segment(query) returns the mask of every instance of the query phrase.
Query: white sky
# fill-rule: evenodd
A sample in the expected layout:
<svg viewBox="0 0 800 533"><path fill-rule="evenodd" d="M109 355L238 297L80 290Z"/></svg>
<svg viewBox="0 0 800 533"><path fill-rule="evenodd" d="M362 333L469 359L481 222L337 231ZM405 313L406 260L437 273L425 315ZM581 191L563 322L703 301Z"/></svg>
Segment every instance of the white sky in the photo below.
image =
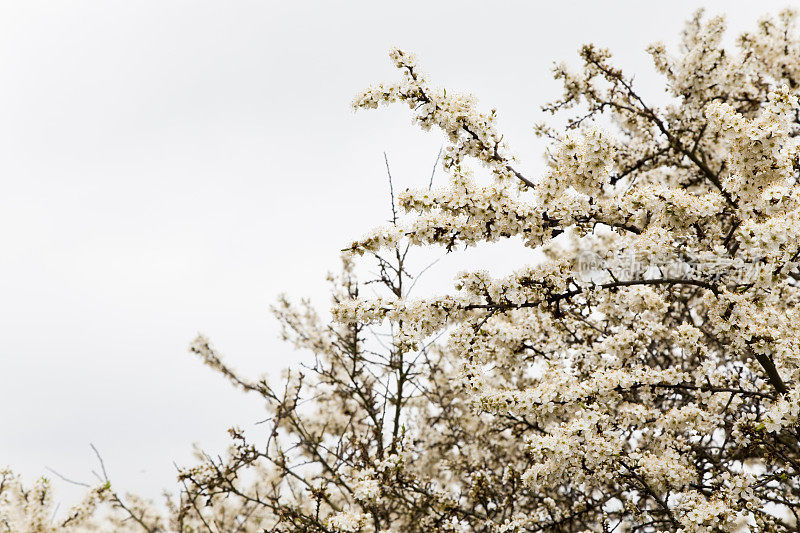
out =
<svg viewBox="0 0 800 533"><path fill-rule="evenodd" d="M0 1L0 460L32 478L49 466L70 477L88 480L95 465L88 443L98 446L116 485L154 497L174 484L173 462L188 463L193 441L215 451L228 441L224 430L232 424L250 427L263 416L258 399L243 396L187 354L187 345L197 332L207 334L235 367L272 374L301 357L280 343L267 308L281 291L327 305L324 274L337 266L338 249L388 217L383 151L388 152L397 187L425 184L442 139L411 126L407 109L353 113L348 104L360 87L397 78L385 53L394 44L416 52L432 81L476 94L484 106L497 106L505 135L531 175L539 169L542 146L531 133L531 125L542 118L538 106L559 94L548 70L555 59L576 64L576 50L585 41L609 47L645 91L658 98L662 91L643 50L654 39L674 44L684 20L702 4L712 13L727 12L732 30L750 29L759 15L787 6L787 1L733 2L436 2L116 1ZM67 500L74 493L62 483L56 485Z"/></svg>

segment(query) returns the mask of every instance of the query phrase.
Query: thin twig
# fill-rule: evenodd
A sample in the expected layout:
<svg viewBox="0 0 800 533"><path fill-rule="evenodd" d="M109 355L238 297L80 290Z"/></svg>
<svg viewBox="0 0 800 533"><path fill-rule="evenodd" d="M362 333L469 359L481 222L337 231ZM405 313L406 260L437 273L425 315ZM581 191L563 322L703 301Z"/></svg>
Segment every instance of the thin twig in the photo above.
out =
<svg viewBox="0 0 800 533"><path fill-rule="evenodd" d="M91 485L81 482L72 480L64 476L50 467L45 467L45 469L49 471L64 481L74 485L80 486L88 488L91 488Z"/></svg>
<svg viewBox="0 0 800 533"><path fill-rule="evenodd" d="M386 152L383 153L385 161L389 184L392 212L392 221L396 226L397 220L397 216L395 204L395 199L393 189L393 184L388 159Z"/></svg>
<svg viewBox="0 0 800 533"><path fill-rule="evenodd" d="M105 467L104 462L96 447L91 443L90 442L90 446L94 452L96 456L101 467L101 470L103 474L104 481L109 481L109 478Z"/></svg>
<svg viewBox="0 0 800 533"><path fill-rule="evenodd" d="M440 158L441 154L443 150L443 147L440 147L440 148L431 173L430 180L428 188L430 190L432 187L433 181Z"/></svg>

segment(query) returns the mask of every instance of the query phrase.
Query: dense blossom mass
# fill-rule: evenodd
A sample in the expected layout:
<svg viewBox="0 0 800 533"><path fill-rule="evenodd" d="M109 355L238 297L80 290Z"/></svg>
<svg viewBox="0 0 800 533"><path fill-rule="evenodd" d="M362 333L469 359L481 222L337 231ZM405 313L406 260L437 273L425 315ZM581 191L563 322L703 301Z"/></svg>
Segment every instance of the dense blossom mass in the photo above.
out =
<svg viewBox="0 0 800 533"><path fill-rule="evenodd" d="M614 66L609 52L591 45L581 48L581 68L554 67L564 94L543 108L567 123L563 129L541 124L535 130L550 142L545 173L526 176L504 141L495 111L482 112L475 98L431 85L410 52L391 51L401 80L368 88L353 101L357 109L405 103L421 128L442 130L447 140L442 163L448 184L405 191L395 198L402 214L348 246L340 275L333 276L333 320L323 320L307 302L296 305L283 298L274 309L287 341L315 355L312 364L288 372L282 385L245 378L227 366L206 338L197 338L191 351L237 386L264 399L270 415L259 440L232 428L233 445L223 458L198 453L198 464L180 471L181 491L165 511L101 485L64 523L45 522L46 498L35 504L44 485L26 490L10 472L0 486L0 526L10 531L80 531L113 523L116 531L452 533L591 532L786 532L800 529L800 163L800 40L793 11L761 20L733 49L723 47L724 19L696 14L686 26L676 51L658 43L647 48L670 98L656 106L637 90L632 77ZM422 298L410 293L419 274L409 267L415 247L439 246L449 251L516 238L543 258L499 278L487 270L460 273L451 292ZM358 255L376 264L377 277L364 284L355 275Z"/></svg>
<svg viewBox="0 0 800 533"><path fill-rule="evenodd" d="M740 37L736 52L722 47L724 19L695 16L687 25L676 53L657 43L648 49L672 99L666 105L652 106L636 89L631 78L613 65L609 52L589 45L581 49L583 68L575 72L559 64L554 73L564 86L564 95L544 109L566 117L566 132L539 125L538 131L552 140L547 172L539 178L521 175L498 130L495 112L479 112L475 99L432 87L409 52L394 50L391 57L403 76L399 83L370 87L354 103L361 109L396 102L406 103L422 128L439 127L450 139L444 164L451 177L450 187L405 192L400 203L411 215L405 223L379 229L351 246L354 253L388 249L402 242L455 248L519 236L528 247L546 251L546 260L499 279L486 272L464 272L453 293L429 299L356 299L338 308L340 319L400 323L398 338L411 351L441 330L448 333L447 348L461 360L460 378L476 411L520 423L527 464L514 472L538 506L518 517L489 512L480 527L500 531L780 531L797 530L800 505L800 314L798 306L800 239L798 164L800 44L791 11L760 21L756 30ZM482 162L492 179L479 181L467 160Z"/></svg>

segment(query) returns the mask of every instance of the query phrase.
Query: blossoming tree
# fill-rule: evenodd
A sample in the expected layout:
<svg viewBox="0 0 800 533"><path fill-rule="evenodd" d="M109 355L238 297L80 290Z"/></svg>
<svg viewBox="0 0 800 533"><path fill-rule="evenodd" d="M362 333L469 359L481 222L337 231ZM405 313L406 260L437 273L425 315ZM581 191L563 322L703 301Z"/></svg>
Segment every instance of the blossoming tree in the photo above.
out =
<svg viewBox="0 0 800 533"><path fill-rule="evenodd" d="M461 360L460 381L468 388L473 408L525 429L515 443L532 461L521 471L512 464L504 475L521 479L526 497L538 502L533 511L520 514L486 514L485 531L790 531L800 527L800 323L798 258L800 254L800 188L798 182L800 51L795 15L787 10L740 37L735 51L722 47L723 19L695 16L687 25L676 54L657 43L648 49L670 95L669 103L655 107L638 92L631 78L613 65L609 52L589 45L581 48L582 69L574 72L559 64L553 72L563 83L563 95L544 109L567 118L565 132L539 125L537 132L553 140L545 174L535 177L522 174L497 128L496 113L480 111L474 98L430 85L410 53L393 49L391 56L401 75L400 81L371 87L354 101L358 109L396 102L407 104L420 127L441 129L449 140L443 163L451 178L448 187L405 191L398 200L410 215L403 224L380 228L350 247L356 254L391 248L405 238L418 246L437 245L450 249L514 238L546 253L546 260L497 279L484 270L462 273L452 293L430 298L357 298L338 308L340 320L397 323L399 343L411 351L437 332L448 331L447 349ZM491 179L473 174L471 161L478 161Z"/></svg>
<svg viewBox="0 0 800 533"><path fill-rule="evenodd" d="M103 519L119 530L242 532L623 532L797 531L800 526L800 199L798 149L800 134L800 41L793 12L764 19L731 50L722 47L723 19L693 17L673 54L658 43L648 49L665 83L670 101L657 106L647 100L605 51L589 45L581 49L582 69L554 68L564 95L544 108L567 121L565 130L541 124L536 131L551 141L547 171L540 176L524 175L498 130L496 112L481 112L475 99L430 85L411 53L391 51L401 81L371 87L355 99L356 109L397 102L408 105L420 127L441 129L448 139L443 161L449 184L406 191L397 197L404 214L349 246L342 273L333 281L334 321L326 322L308 305L281 301L275 310L287 340L315 355L313 364L288 372L283 386L246 378L227 366L205 338L197 338L191 350L238 387L266 400L269 417L261 442L233 428L233 446L223 458L200 453L198 465L181 470L182 493L163 514L137 499L118 497L107 483L96 489L74 518L88 524L100 500L111 501L119 512ZM460 274L451 293L417 299L406 257L414 247L441 246L447 251L514 238L541 252L542 260L501 278L480 270ZM27 524L31 531L81 531L73 523L43 524L47 506L38 505L9 472L0 485L0 525ZM378 276L367 285L356 280L354 263L358 254L372 257Z"/></svg>
<svg viewBox="0 0 800 533"><path fill-rule="evenodd" d="M558 65L554 75L564 83L564 95L544 109L567 116L566 132L539 125L538 132L552 140L548 171L538 178L522 175L496 127L496 112L480 112L474 98L431 86L408 52L391 52L402 80L369 88L354 101L358 109L399 101L408 105L422 128L439 127L449 139L443 163L451 179L448 186L405 191L398 199L407 214L349 246L350 253L377 256L385 294L366 298L352 281L349 261L335 298L336 323L323 328L314 314L283 305L278 312L290 339L318 355L305 396L299 377L278 395L263 382L247 382L225 367L202 338L193 350L238 385L272 400L274 429L268 447L252 448L241 435L229 460L207 460L183 474L186 502L217 502L222 494L258 507L275 530L284 531L788 531L798 528L800 447L797 420L800 409L800 316L797 300L800 213L797 154L800 47L793 13L785 12L741 37L737 53L722 49L723 19L692 18L674 55L658 44L649 50L672 99L660 108L647 102L602 49L584 46L579 73ZM439 245L448 250L510 238L544 252L545 260L498 279L483 271L462 273L451 294L417 300L403 288L405 247ZM242 466L264 462L258 495L235 486ZM371 322L392 328L382 352L359 340ZM489 172L472 173L472 160Z"/></svg>

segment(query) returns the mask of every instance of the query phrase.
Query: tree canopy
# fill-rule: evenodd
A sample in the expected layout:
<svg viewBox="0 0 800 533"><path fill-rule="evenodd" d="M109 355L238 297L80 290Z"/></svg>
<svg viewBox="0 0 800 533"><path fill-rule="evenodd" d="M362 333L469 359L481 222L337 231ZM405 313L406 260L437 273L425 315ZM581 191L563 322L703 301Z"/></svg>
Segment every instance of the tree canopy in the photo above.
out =
<svg viewBox="0 0 800 533"><path fill-rule="evenodd" d="M632 76L615 66L609 51L588 44L581 49L579 70L556 64L553 73L564 93L543 108L559 119L535 128L549 143L545 173L525 176L499 128L497 112L482 110L474 97L435 86L423 73L413 53L391 50L400 80L367 88L353 102L358 110L396 103L407 105L419 127L441 130L446 140L442 161L448 183L399 192L398 215L346 247L341 273L332 276L333 320L324 320L309 303L281 299L273 310L289 343L314 354L313 364L289 370L281 384L239 375L202 336L190 350L236 386L265 400L269 417L256 441L234 427L231 450L222 458L198 452L198 463L180 470L181 489L166 511L119 495L106 483L92 493L92 500L109 500L115 509L97 520L134 531L425 532L676 532L797 531L800 526L800 200L798 144L800 137L800 40L793 11L762 19L730 48L723 46L724 18L695 15L688 21L676 51L656 42L647 49L669 97L667 104L651 104L637 89ZM449 292L422 298L409 293L418 274L406 262L419 246L459 249L516 238L544 258L499 278L487 270L462 272ZM13 531L62 531L78 526L41 525L21 484L0 485L0 524ZM358 281L355 264L364 260L375 264L376 278Z"/></svg>

